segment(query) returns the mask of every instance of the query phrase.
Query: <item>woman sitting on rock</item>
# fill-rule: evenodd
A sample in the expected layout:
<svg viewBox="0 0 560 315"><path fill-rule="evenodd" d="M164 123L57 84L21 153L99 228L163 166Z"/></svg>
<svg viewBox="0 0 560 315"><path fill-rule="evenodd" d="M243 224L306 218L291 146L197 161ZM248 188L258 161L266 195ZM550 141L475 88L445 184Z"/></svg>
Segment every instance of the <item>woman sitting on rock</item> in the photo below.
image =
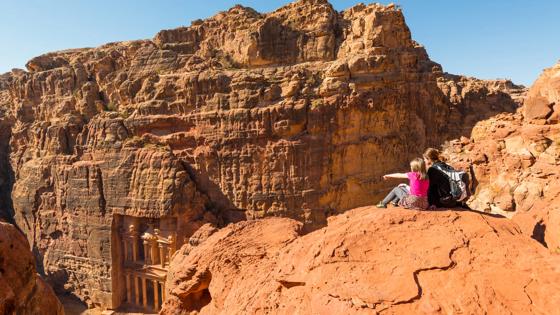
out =
<svg viewBox="0 0 560 315"><path fill-rule="evenodd" d="M436 207L453 207L457 204L451 194L451 189L449 180L445 174L435 166L445 169L450 168L447 164L443 162L439 150L432 148L427 148L423 155L425 163L428 167L428 171L427 172L429 180L428 198L428 202L431 208Z"/></svg>
<svg viewBox="0 0 560 315"><path fill-rule="evenodd" d="M411 172L405 173L396 173L384 175L382 179L395 178L409 179L409 185L401 184L394 188L377 206L379 208L386 208L387 204L391 202L395 205L398 205L408 209L415 209L424 210L428 208L427 191L428 193L429 181L424 160L420 158L415 158L410 164Z"/></svg>

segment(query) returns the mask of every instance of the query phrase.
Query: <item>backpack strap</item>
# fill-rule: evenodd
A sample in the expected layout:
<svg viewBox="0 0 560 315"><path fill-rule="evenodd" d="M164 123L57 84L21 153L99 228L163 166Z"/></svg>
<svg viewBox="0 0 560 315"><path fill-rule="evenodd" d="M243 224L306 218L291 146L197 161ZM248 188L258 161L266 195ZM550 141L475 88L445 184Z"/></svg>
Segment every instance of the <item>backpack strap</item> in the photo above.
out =
<svg viewBox="0 0 560 315"><path fill-rule="evenodd" d="M443 162L441 162L433 164L433 166L442 171L447 172L456 171L453 167Z"/></svg>
<svg viewBox="0 0 560 315"><path fill-rule="evenodd" d="M450 181L460 181L462 180L462 176L465 172L456 170L451 166L447 164L439 165L434 163L433 167L437 169L443 173Z"/></svg>
<svg viewBox="0 0 560 315"><path fill-rule="evenodd" d="M445 170L442 166L437 164L433 164L433 167L438 170L442 173L449 179L449 175L447 174L447 170Z"/></svg>

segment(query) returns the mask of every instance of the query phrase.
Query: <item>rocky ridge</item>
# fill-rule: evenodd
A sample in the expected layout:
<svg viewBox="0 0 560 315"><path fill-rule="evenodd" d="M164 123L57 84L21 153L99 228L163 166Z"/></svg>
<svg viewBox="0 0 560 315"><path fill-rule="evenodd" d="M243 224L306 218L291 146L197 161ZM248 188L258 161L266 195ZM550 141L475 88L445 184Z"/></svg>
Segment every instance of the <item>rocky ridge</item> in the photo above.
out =
<svg viewBox="0 0 560 315"><path fill-rule="evenodd" d="M275 216L292 218L302 222L305 232L323 227L330 215L375 202L387 186L380 180L381 174L402 168L424 148L461 136L468 136L475 123L498 113L515 111L523 98L524 88L505 80L485 81L442 73L441 66L430 60L424 48L414 41L398 7L360 4L339 13L325 0L300 0L265 15L240 5L205 20L194 21L189 27L161 31L151 40L112 43L95 48L75 49L45 54L28 61L27 71L15 70L0 77L0 189L6 218L13 215L18 226L25 232L37 258L38 269L59 292L73 293L91 306L106 307L118 299L112 292L115 215L154 219L178 216L179 239L187 240L206 223L220 225L241 220Z"/></svg>
<svg viewBox="0 0 560 315"><path fill-rule="evenodd" d="M560 256L552 256L545 248L523 233L517 225L509 220L469 211L451 211L423 212L395 208L383 209L364 207L330 218L327 227L302 236L300 223L289 219L273 218L234 224L214 233L198 246L184 248L174 256L168 279L169 296L161 314L217 314L225 312L239 314L552 314L560 314L556 304L560 297Z"/></svg>

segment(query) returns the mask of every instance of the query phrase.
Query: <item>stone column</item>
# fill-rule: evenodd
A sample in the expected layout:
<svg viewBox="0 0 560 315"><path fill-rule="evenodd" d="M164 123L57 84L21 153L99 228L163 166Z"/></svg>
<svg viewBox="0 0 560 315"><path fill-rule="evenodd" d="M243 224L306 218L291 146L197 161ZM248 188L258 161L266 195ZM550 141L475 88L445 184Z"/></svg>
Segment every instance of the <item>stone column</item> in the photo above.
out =
<svg viewBox="0 0 560 315"><path fill-rule="evenodd" d="M126 287L127 301L128 303L132 303L132 296L131 279L131 275L127 273L125 276L126 278Z"/></svg>
<svg viewBox="0 0 560 315"><path fill-rule="evenodd" d="M153 280L154 302L154 309L155 311L159 311L159 287L158 282L157 280Z"/></svg>
<svg viewBox="0 0 560 315"><path fill-rule="evenodd" d="M166 295L165 291L165 287L164 282L160 282L161 287L162 301L165 301Z"/></svg>
<svg viewBox="0 0 560 315"><path fill-rule="evenodd" d="M142 277L142 296L143 304L144 308L147 308L148 306L147 291L147 287L146 278Z"/></svg>
<svg viewBox="0 0 560 315"><path fill-rule="evenodd" d="M123 239L123 251L124 259L122 260L127 261L128 259L128 250L127 243L126 239Z"/></svg>
<svg viewBox="0 0 560 315"><path fill-rule="evenodd" d="M154 265L158 263L158 248L157 241L153 239L149 242L151 243L150 245L151 251L150 249L151 255L151 264L155 264Z"/></svg>
<svg viewBox="0 0 560 315"><path fill-rule="evenodd" d="M161 245L159 242L160 238L160 231L157 227L155 230L154 228L154 247L157 252L157 255L159 255L159 263L163 266L162 260L163 262L164 258L161 254L162 253L161 249ZM158 248L159 246L159 250Z"/></svg>
<svg viewBox="0 0 560 315"><path fill-rule="evenodd" d="M149 244L148 240L144 240L143 242L144 248L144 264L147 265L151 264L150 259L150 255Z"/></svg>
<svg viewBox="0 0 560 315"><path fill-rule="evenodd" d="M138 240L136 236L133 236L132 239L132 247L133 255L132 259L135 263L138 259Z"/></svg>
<svg viewBox="0 0 560 315"><path fill-rule="evenodd" d="M132 261L136 262L138 258L138 235L135 224L130 224L128 230L128 234L132 247L132 258L131 256Z"/></svg>
<svg viewBox="0 0 560 315"><path fill-rule="evenodd" d="M160 259L161 267L163 268L165 264L165 257L164 244L160 243L159 246Z"/></svg>
<svg viewBox="0 0 560 315"><path fill-rule="evenodd" d="M139 296L140 298L139 291L139 287L140 285L138 279L139 281L139 277L133 275L135 290L135 303L136 305L140 305L140 301Z"/></svg>

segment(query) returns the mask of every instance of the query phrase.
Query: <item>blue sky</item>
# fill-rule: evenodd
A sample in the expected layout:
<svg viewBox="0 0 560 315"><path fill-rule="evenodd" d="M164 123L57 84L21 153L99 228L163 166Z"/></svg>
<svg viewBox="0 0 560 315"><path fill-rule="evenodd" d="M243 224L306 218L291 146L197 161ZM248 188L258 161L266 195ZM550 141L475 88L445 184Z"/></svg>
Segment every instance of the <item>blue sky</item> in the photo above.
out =
<svg viewBox="0 0 560 315"><path fill-rule="evenodd" d="M509 78L518 83L530 85L544 68L551 66L560 58L560 17L560 1L484 0L455 1L445 0L403 0L394 2L401 5L414 39L426 47L431 59L441 64L445 71L487 79L498 78ZM290 1L276 0L208 0L204 1L182 0L98 0L94 1L78 0L1 0L0 7L0 74L16 67L23 68L27 60L42 53L69 48L92 47L114 41L151 38L161 29L189 25L191 20L208 17L237 3L254 8L262 12L270 11ZM356 4L360 0L330 0L338 11ZM378 1L385 4L392 1Z"/></svg>

